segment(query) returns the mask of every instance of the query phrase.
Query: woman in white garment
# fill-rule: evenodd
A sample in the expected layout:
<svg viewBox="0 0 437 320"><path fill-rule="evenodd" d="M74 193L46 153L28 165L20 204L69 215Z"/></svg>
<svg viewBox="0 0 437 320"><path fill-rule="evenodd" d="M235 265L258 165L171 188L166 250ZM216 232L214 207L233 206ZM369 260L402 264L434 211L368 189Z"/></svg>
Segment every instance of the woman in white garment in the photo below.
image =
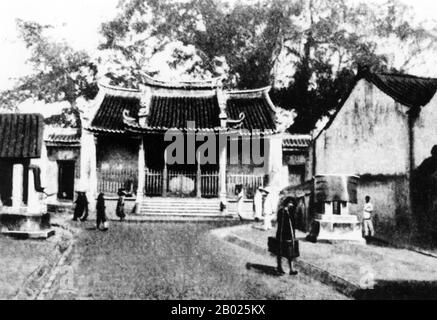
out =
<svg viewBox="0 0 437 320"><path fill-rule="evenodd" d="M254 197L254 220L257 222L261 220L262 220L263 206L263 195L261 189L263 188L259 187L256 191Z"/></svg>
<svg viewBox="0 0 437 320"><path fill-rule="evenodd" d="M276 217L277 210L279 198L279 194L275 189L271 187L268 187L264 189L264 190L267 194L264 204L264 222L263 229L266 230L270 230L274 227L272 227L272 222Z"/></svg>
<svg viewBox="0 0 437 320"><path fill-rule="evenodd" d="M241 221L242 219L243 221L243 215L244 199L245 193L244 195L244 190L243 186L240 186L237 198L237 209L238 215Z"/></svg>

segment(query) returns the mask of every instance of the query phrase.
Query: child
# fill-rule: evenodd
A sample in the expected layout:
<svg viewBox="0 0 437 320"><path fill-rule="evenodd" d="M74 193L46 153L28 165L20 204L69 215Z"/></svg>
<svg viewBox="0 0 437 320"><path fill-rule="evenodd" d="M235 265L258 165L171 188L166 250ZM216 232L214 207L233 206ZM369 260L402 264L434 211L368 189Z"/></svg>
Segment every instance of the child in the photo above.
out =
<svg viewBox="0 0 437 320"><path fill-rule="evenodd" d="M97 213L96 219L97 227L98 231L100 229L100 225L103 224L103 230L107 230L106 224L107 218L106 220L105 207L104 193L100 193L97 199L96 211Z"/></svg>
<svg viewBox="0 0 437 320"><path fill-rule="evenodd" d="M363 213L363 233L365 238L373 237L374 235L374 229L372 221L373 206L371 202L370 201L370 196L366 196L365 199L366 204L365 202Z"/></svg>

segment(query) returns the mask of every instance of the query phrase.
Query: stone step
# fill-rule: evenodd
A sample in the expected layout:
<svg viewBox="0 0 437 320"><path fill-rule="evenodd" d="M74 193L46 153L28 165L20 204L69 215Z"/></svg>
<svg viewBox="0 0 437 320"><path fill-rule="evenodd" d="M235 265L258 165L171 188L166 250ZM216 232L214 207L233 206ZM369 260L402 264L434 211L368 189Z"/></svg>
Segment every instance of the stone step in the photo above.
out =
<svg viewBox="0 0 437 320"><path fill-rule="evenodd" d="M215 207L196 207L194 208L178 206L155 206L153 207L140 207L140 210L151 210L149 211L158 210L178 211L189 211L187 212L194 211L220 211L220 207L219 206Z"/></svg>
<svg viewBox="0 0 437 320"><path fill-rule="evenodd" d="M171 215L169 216L186 217L201 217L199 216L206 217L220 217L227 216L219 212L211 212L209 213L205 212L199 213L179 212L170 212L163 210L162 211L144 212L142 211L137 215L142 216L166 216Z"/></svg>
<svg viewBox="0 0 437 320"><path fill-rule="evenodd" d="M139 208L142 209L151 210L165 208L179 210L219 210L220 208L220 206L181 206L161 205L147 205L145 206L143 205Z"/></svg>
<svg viewBox="0 0 437 320"><path fill-rule="evenodd" d="M207 215L211 214L216 215L216 214L220 215L222 213L219 211L193 211L174 211L162 209L163 210L142 210L141 209L140 214L155 214L153 213L160 214L167 214L186 215L200 215L207 214Z"/></svg>
<svg viewBox="0 0 437 320"><path fill-rule="evenodd" d="M154 200L146 200L141 203L143 204L158 204L177 205L216 205L220 204L220 201L172 201Z"/></svg>
<svg viewBox="0 0 437 320"><path fill-rule="evenodd" d="M210 222L228 220L236 220L235 216L225 215L214 215L204 216L200 215L192 216L188 216L165 214L166 215L161 214L155 215L157 214L147 214L143 215L139 215L131 216L125 221L134 222L139 222L137 223L144 222L179 222L183 223L190 222Z"/></svg>

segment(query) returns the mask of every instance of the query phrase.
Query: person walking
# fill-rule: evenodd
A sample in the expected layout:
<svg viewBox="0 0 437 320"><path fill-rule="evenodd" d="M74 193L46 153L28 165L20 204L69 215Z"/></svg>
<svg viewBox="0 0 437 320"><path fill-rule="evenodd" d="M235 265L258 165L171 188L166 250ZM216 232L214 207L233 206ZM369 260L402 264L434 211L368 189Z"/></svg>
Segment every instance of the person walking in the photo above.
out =
<svg viewBox="0 0 437 320"><path fill-rule="evenodd" d="M105 205L104 194L102 193L100 193L97 199L96 210L96 223L97 229L98 231L100 229L100 225L103 224L103 230L107 231L106 221L107 223L106 213L106 209Z"/></svg>
<svg viewBox="0 0 437 320"><path fill-rule="evenodd" d="M118 193L119 198L117 203L116 210L116 214L120 221L121 222L124 220L125 216L126 216L124 211L125 199L125 193L123 189L120 189Z"/></svg>
<svg viewBox="0 0 437 320"><path fill-rule="evenodd" d="M78 194L77 198L75 202L75 207L74 212L73 221L77 221L79 219L82 221L86 221L88 216L88 201L85 192L78 192Z"/></svg>
<svg viewBox="0 0 437 320"><path fill-rule="evenodd" d="M373 209L374 211L373 204L369 201L371 200L370 196L366 196L365 199L365 203L363 211L363 235L366 240L367 240L375 235L373 223L372 220Z"/></svg>
<svg viewBox="0 0 437 320"><path fill-rule="evenodd" d="M237 212L240 219L241 220L243 220L243 216L244 200L245 195L244 193L244 189L242 185L240 185L239 188L239 192L237 198Z"/></svg>
<svg viewBox="0 0 437 320"><path fill-rule="evenodd" d="M277 256L277 270L279 274L285 274L285 273L282 267L282 257L287 258L289 267L289 275L295 275L299 273L294 269L294 260L297 256L297 248L294 247L296 243L295 244L296 236L295 238L294 217L296 207L292 199L288 199L278 212L278 216L277 219L278 223L277 227L276 238L279 243L279 253ZM285 248L290 248L284 252L280 249Z"/></svg>
<svg viewBox="0 0 437 320"><path fill-rule="evenodd" d="M255 222L262 220L263 202L263 195L261 189L261 187L258 187L256 191L254 197L254 218Z"/></svg>

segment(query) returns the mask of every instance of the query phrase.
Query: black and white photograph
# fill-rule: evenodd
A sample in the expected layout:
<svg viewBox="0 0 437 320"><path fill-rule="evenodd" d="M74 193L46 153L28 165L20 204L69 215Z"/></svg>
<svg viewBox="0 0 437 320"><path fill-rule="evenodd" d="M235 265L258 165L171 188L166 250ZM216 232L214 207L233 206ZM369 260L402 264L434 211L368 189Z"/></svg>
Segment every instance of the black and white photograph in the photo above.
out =
<svg viewBox="0 0 437 320"><path fill-rule="evenodd" d="M437 295L437 2L428 0L7 0L0 3L0 300L116 300L167 301L161 316L187 319L237 316L266 317L272 309L268 301L323 300L435 300Z"/></svg>

